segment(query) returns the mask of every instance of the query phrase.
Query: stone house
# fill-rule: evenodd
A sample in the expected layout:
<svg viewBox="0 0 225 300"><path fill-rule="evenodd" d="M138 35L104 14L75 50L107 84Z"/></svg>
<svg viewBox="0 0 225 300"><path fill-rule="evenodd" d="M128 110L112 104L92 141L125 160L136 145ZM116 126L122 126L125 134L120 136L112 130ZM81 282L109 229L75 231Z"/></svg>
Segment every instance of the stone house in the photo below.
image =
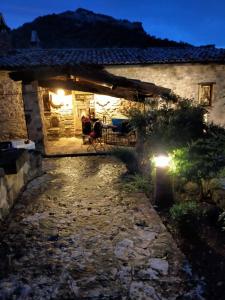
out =
<svg viewBox="0 0 225 300"><path fill-rule="evenodd" d="M155 48L85 49L43 49L39 48L4 50L0 56L0 110L1 114L0 125L1 132L0 141L18 138L28 138L35 141L38 148L44 152L46 151L46 145L56 138L70 138L81 134L81 117L88 114L100 119L109 124L113 118L124 118L123 108L132 104L133 100L138 101L147 98L158 97L171 92L207 106L209 112L208 119L218 124L225 125L225 49L218 49L211 47L163 48Z"/></svg>

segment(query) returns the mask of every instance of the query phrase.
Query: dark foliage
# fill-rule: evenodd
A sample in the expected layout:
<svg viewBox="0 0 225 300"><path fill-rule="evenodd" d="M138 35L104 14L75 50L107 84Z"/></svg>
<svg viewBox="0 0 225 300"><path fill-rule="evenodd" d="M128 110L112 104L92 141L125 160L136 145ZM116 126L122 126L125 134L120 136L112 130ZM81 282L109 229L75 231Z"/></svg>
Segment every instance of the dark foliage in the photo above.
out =
<svg viewBox="0 0 225 300"><path fill-rule="evenodd" d="M137 155L132 149L122 148L124 147L119 147L117 148L113 148L110 153L122 161L126 166L128 173L132 174L136 174L139 173L139 168L138 164Z"/></svg>
<svg viewBox="0 0 225 300"><path fill-rule="evenodd" d="M147 34L144 30L141 23L137 22L130 22L126 20L117 20L111 17L94 13L90 11L82 9L79 9L74 12L70 11L59 14L55 14L39 17L30 23L27 23L17 29L12 31L14 46L20 48L26 48L30 46L31 31L36 29L42 44L43 48L82 48L114 47L130 47L169 46L177 46L184 47L189 44L171 41L167 39L160 39Z"/></svg>
<svg viewBox="0 0 225 300"><path fill-rule="evenodd" d="M151 105L144 110L136 109L131 109L127 114L130 119L133 126L141 131L144 136L145 147L148 151L148 154L152 153L167 152L185 146L193 141L203 137L206 126L204 120L205 108L198 106L193 106L191 101L186 99L181 99L174 104L173 98L171 101L162 100L159 106L152 102Z"/></svg>
<svg viewBox="0 0 225 300"><path fill-rule="evenodd" d="M192 142L185 147L177 149L173 151L173 164L174 164L172 172L175 175L183 178L187 181L195 182L199 185L200 189L200 201L203 201L211 203L213 196L211 184L211 180L217 177L219 173L225 166L225 129L214 125L208 125L205 130L203 137L196 140Z"/></svg>
<svg viewBox="0 0 225 300"><path fill-rule="evenodd" d="M203 135L205 126L204 121L204 114L205 112L203 108L198 106L193 106L190 101L185 100L177 103L176 109L167 106L163 106L160 110L155 111L154 117L151 123L149 135L149 144L152 145L153 151L158 151L163 149L165 151L171 150L185 145L202 137Z"/></svg>
<svg viewBox="0 0 225 300"><path fill-rule="evenodd" d="M174 205L170 210L170 214L171 218L175 225L182 235L183 236L188 237L192 236L193 237L197 232L196 227L197 229L201 218L199 207L196 203L197 202L186 201L188 202L182 202Z"/></svg>

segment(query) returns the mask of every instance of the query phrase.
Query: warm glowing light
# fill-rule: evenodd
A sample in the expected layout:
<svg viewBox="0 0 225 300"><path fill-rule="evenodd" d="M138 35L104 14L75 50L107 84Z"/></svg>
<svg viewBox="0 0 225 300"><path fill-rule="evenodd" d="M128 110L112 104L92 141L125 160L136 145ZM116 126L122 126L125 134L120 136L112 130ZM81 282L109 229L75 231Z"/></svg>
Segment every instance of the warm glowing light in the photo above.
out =
<svg viewBox="0 0 225 300"><path fill-rule="evenodd" d="M205 113L203 117L204 118L204 122L207 123L208 123L208 113Z"/></svg>
<svg viewBox="0 0 225 300"><path fill-rule="evenodd" d="M58 91L57 89L57 95L61 97L65 96L65 91L63 89L59 89Z"/></svg>
<svg viewBox="0 0 225 300"><path fill-rule="evenodd" d="M63 89L59 89L55 92L57 93L50 93L51 97L51 101L52 101L53 108L58 109L60 113L65 114L72 113L70 112L73 108L72 94L68 95L67 96L65 92Z"/></svg>
<svg viewBox="0 0 225 300"><path fill-rule="evenodd" d="M171 161L171 158L168 156L164 155L161 155L154 157L153 160L155 164L155 166L160 168L164 168L168 167Z"/></svg>

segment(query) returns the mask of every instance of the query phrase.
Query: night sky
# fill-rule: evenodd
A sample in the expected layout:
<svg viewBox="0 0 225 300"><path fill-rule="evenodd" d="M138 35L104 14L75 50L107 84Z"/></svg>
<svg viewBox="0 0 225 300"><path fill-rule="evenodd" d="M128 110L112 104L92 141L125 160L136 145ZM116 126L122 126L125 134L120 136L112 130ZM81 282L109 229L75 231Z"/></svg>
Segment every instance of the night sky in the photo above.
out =
<svg viewBox="0 0 225 300"><path fill-rule="evenodd" d="M80 0L76 1L70 0L0 0L0 11L3 13L8 24L11 28L15 28L26 22L30 22L35 18L41 15L52 13L57 13L69 10L75 10L80 7L91 10L95 12L110 15L116 18L125 19L142 22L145 30L149 33L158 37L167 38L178 41L185 41L195 45L214 44L218 47L225 47L225 0L141 0Z"/></svg>

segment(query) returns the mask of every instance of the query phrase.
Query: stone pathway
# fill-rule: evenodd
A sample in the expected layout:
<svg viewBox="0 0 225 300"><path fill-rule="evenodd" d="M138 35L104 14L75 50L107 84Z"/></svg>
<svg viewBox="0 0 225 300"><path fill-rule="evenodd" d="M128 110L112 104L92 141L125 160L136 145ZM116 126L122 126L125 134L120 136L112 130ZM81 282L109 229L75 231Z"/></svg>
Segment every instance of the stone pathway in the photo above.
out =
<svg viewBox="0 0 225 300"><path fill-rule="evenodd" d="M181 272L183 257L146 197L142 193L129 194L123 190L120 175L126 171L122 164L110 157L80 157L78 158L46 159L44 163L47 173L41 177L31 182L17 203L12 213L2 226L0 232L0 300L81 299L129 299L133 300L144 299L157 300L164 299L176 299L184 293L185 287L182 271Z"/></svg>

